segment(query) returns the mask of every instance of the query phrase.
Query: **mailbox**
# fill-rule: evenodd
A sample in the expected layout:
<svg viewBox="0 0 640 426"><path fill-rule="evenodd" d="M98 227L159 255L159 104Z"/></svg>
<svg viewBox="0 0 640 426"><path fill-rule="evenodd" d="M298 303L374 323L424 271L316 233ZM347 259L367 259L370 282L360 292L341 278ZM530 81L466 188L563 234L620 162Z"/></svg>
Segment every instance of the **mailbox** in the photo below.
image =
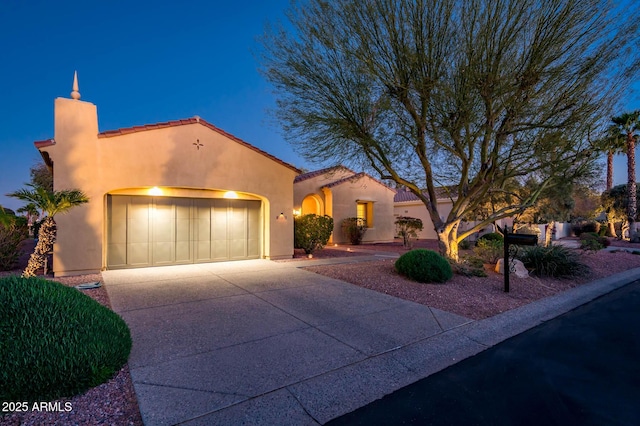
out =
<svg viewBox="0 0 640 426"><path fill-rule="evenodd" d="M507 233L505 239L505 243L510 244L516 245L520 245L533 246L537 244L538 238L536 235L526 234L515 234Z"/></svg>
<svg viewBox="0 0 640 426"><path fill-rule="evenodd" d="M510 283L509 276L510 271L509 268L509 245L520 245L533 246L537 245L538 240L537 235L525 234L516 234L505 232L504 237L504 291L509 292Z"/></svg>

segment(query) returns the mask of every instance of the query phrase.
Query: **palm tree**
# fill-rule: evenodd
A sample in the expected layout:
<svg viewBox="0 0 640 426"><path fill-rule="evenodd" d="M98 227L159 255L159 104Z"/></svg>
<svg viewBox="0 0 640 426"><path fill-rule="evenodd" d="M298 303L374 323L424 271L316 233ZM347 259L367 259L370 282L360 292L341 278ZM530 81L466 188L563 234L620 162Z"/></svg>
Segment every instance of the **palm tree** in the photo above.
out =
<svg viewBox="0 0 640 426"><path fill-rule="evenodd" d="M38 208L34 203L29 203L26 205L21 207L16 210L19 213L24 213L27 219L28 226L29 230L29 236L33 238L33 225L38 219L40 215Z"/></svg>
<svg viewBox="0 0 640 426"><path fill-rule="evenodd" d="M626 153L626 136L622 134L618 126L614 124L612 124L607 131L606 135L599 141L598 146L601 150L607 152L607 158L606 191L610 191L613 187L613 165L614 155L619 154ZM617 237L615 227L614 215L609 210L605 211L607 215L608 233L609 236Z"/></svg>
<svg viewBox="0 0 640 426"><path fill-rule="evenodd" d="M82 191L76 190L71 190L51 191L42 187L32 185L28 185L32 189L22 189L6 195L34 204L46 216L42 223L38 233L38 241L34 250L22 275L24 277L35 276L35 272L40 268L44 266L47 255L52 249L56 234L56 225L54 219L55 214L68 212L71 208L89 202L88 198Z"/></svg>
<svg viewBox="0 0 640 426"><path fill-rule="evenodd" d="M626 149L628 172L628 181L627 188L629 200L628 208L627 212L629 225L629 237L632 242L638 242L638 237L635 222L637 212L635 163L635 146L638 135L636 134L640 129L640 109L629 113L625 113L619 116L611 118L620 135L623 136L626 144Z"/></svg>

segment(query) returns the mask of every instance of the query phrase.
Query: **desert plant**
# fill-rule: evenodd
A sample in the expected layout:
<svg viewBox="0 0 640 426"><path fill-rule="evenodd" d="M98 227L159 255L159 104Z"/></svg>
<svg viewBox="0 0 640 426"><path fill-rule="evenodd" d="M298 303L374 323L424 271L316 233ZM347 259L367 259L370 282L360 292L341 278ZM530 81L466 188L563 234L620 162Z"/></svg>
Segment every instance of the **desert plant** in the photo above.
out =
<svg viewBox="0 0 640 426"><path fill-rule="evenodd" d="M474 252L484 263L488 263L495 264L504 254L504 243L502 240L492 239L479 239L476 244L478 245L474 248Z"/></svg>
<svg viewBox="0 0 640 426"><path fill-rule="evenodd" d="M131 347L131 337L127 325L117 314L75 289L40 278L11 277L0 278L0 352L0 401L46 401L65 396L72 396L105 382L126 363Z"/></svg>
<svg viewBox="0 0 640 426"><path fill-rule="evenodd" d="M480 258L476 256L467 256L459 262L452 265L454 273L468 277L487 277L487 274L484 269L484 261Z"/></svg>
<svg viewBox="0 0 640 426"><path fill-rule="evenodd" d="M27 238L28 232L26 225L21 224L17 221L13 221L15 222L7 225L0 224L0 271L11 270L16 264L21 254L20 246L22 241Z"/></svg>
<svg viewBox="0 0 640 426"><path fill-rule="evenodd" d="M517 256L523 263L534 275L564 278L586 275L589 271L588 266L580 262L579 256L576 251L567 248L559 245L553 246L532 246L518 252Z"/></svg>
<svg viewBox="0 0 640 426"><path fill-rule="evenodd" d="M442 256L435 251L423 249L416 249L403 254L395 263L395 268L397 272L413 280L424 283L443 283L449 280L453 275L451 267L448 261Z"/></svg>
<svg viewBox="0 0 640 426"><path fill-rule="evenodd" d="M586 251L597 251L610 245L610 241L605 237L601 236L595 232L583 232L580 236L581 248Z"/></svg>
<svg viewBox="0 0 640 426"><path fill-rule="evenodd" d="M422 220L418 218L400 216L397 217L395 222L397 233L399 237L403 238L403 247L408 248L412 248L412 241L417 238L417 231L423 230L423 224Z"/></svg>
<svg viewBox="0 0 640 426"><path fill-rule="evenodd" d="M362 218L351 217L343 220L342 225L342 230L345 237L349 240L351 244L357 245L361 243L364 235L367 229L366 224L366 220Z"/></svg>
<svg viewBox="0 0 640 426"><path fill-rule="evenodd" d="M294 219L294 242L295 248L300 248L304 250L306 254L312 254L315 250L323 248L327 243L333 231L333 218L327 215L321 216L314 214L309 214L298 217Z"/></svg>

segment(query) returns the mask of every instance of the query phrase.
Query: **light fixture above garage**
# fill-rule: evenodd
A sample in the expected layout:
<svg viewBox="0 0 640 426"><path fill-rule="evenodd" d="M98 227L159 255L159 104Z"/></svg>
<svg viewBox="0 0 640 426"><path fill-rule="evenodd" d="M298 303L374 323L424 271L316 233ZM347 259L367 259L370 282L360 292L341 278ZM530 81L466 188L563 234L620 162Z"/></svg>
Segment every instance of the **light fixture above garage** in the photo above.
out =
<svg viewBox="0 0 640 426"><path fill-rule="evenodd" d="M226 191L223 197L226 199L236 199L238 198L238 194L234 191Z"/></svg>
<svg viewBox="0 0 640 426"><path fill-rule="evenodd" d="M163 191L159 188L156 186L155 186L148 190L149 195L158 196L163 195Z"/></svg>

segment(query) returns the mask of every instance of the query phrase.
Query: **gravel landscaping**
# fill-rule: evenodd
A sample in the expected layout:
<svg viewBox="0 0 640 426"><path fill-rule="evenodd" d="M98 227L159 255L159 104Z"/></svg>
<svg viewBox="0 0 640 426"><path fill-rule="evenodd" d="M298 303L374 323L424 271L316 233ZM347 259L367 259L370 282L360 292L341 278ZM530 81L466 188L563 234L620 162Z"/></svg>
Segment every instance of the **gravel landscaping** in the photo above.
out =
<svg viewBox="0 0 640 426"><path fill-rule="evenodd" d="M445 284L420 284L404 278L394 271L395 259L389 258L373 261L321 266L306 266L307 270L349 282L353 284L454 313L477 320L483 319L605 276L640 266L640 256L625 251L609 252L602 251L595 253L580 253L581 258L592 270L588 276L570 280L511 277L511 290L508 294L503 292L503 276L492 271L490 267L484 268L489 276L485 278L469 278L456 275ZM141 425L142 422L127 365L109 381L78 396L60 400L62 408L65 402L71 402L72 410L68 412L38 412L14 413L0 417L0 425L74 424L79 425ZM340 257L356 257L380 252L400 254L406 252L400 243L351 246L330 246L313 254L313 260ZM69 286L101 280L101 276L97 274L55 279ZM84 292L104 305L110 306L106 290L102 287ZM414 247L436 249L435 241L418 241ZM296 250L295 258L286 262L310 260L301 250ZM622 242L612 241L613 245L636 248L640 250L640 246ZM11 272L19 274L19 270Z"/></svg>

